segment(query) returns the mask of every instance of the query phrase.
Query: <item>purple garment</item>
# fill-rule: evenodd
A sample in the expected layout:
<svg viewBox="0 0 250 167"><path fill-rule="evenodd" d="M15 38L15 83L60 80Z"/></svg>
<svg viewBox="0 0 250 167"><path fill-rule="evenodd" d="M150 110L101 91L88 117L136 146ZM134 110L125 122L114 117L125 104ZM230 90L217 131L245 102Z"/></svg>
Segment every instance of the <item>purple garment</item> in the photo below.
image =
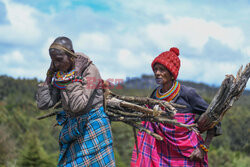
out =
<svg viewBox="0 0 250 167"><path fill-rule="evenodd" d="M200 144L205 144L200 134L196 134L195 132L183 127L179 127L171 124L165 123L142 122L142 126L159 135L163 137L162 141L157 140L153 137L144 132L138 132L137 138L138 144L138 151L135 145L132 155L131 164L132 167L136 167L145 166L149 167L162 166L160 167L169 166L176 166L194 167L192 166L203 167L208 166L207 154L204 155L204 159L201 161L192 161L189 157L192 153ZM195 114L201 114L206 111L208 104L196 93L194 89L186 86L181 86L179 93L172 101L178 104L186 105L186 108L177 108L178 111L175 116L174 119L181 123L190 125L195 123ZM156 98L154 92L152 98Z"/></svg>
<svg viewBox="0 0 250 167"><path fill-rule="evenodd" d="M172 102L186 106L186 108L177 108L179 114L180 113L193 113L199 115L200 115L205 112L208 106L208 104L201 96L197 94L195 89L194 88L183 85L181 85L180 91L178 95L172 100ZM213 129L215 136L218 136L222 134L221 123L218 123ZM154 93L157 90L155 89L152 94L151 97L153 97ZM198 117L196 120L200 117L198 115Z"/></svg>
<svg viewBox="0 0 250 167"><path fill-rule="evenodd" d="M178 113L192 113L201 115L201 114L205 112L208 106L208 104L204 101L202 97L197 94L194 88L189 87L182 85L181 84L181 89L179 94L174 100L173 98L173 102L179 104L184 105L187 107L185 108L178 108Z"/></svg>

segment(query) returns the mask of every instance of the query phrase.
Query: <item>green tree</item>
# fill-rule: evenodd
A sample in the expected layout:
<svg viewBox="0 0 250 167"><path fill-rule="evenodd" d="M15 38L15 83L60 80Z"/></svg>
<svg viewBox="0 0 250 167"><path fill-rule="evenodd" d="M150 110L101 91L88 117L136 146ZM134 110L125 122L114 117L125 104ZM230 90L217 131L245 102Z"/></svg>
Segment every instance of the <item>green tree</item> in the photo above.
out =
<svg viewBox="0 0 250 167"><path fill-rule="evenodd" d="M46 153L43 148L42 148L38 139L36 135L32 134L28 136L27 141L30 142L26 144L23 150L20 154L20 158L18 162L18 166L23 167L40 167L57 166L52 162L50 161Z"/></svg>
<svg viewBox="0 0 250 167"><path fill-rule="evenodd" d="M114 139L114 146L116 153L115 151L117 157L116 158L117 161L115 162L117 163L119 159L119 162L124 162L127 167L128 165L129 167L132 154L132 152L134 144L134 140L132 128L130 126L120 122L112 122L111 127L112 125L112 131ZM121 163L120 166L122 166Z"/></svg>
<svg viewBox="0 0 250 167"><path fill-rule="evenodd" d="M15 141L11 138L10 137L10 133L9 135L8 130L5 126L1 125L0 126L0 166L8 165L6 164L8 163L7 160L10 159L11 159L15 157Z"/></svg>

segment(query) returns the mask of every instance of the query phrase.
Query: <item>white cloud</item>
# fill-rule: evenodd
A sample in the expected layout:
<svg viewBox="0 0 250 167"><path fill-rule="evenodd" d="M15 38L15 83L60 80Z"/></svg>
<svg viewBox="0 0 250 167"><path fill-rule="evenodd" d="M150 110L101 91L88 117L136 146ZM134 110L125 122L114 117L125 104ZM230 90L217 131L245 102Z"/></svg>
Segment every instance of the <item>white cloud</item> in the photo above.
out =
<svg viewBox="0 0 250 167"><path fill-rule="evenodd" d="M38 26L37 21L34 17L34 15L39 13L34 9L26 5L22 5L17 3L14 3L9 0L2 0L6 8L7 14L7 18L10 24L1 25L0 28L0 34L1 38L0 41L4 43L18 44L21 45L32 45L38 41L41 36L41 31Z"/></svg>
<svg viewBox="0 0 250 167"><path fill-rule="evenodd" d="M70 7L72 3L69 1L61 1L63 0L60 1L62 8L66 8Z"/></svg>
<svg viewBox="0 0 250 167"><path fill-rule="evenodd" d="M126 33L120 34L119 35L115 40L117 40L122 47L129 49L137 50L143 48L144 46L143 42L143 38L141 38L138 36L142 34L139 33L141 32L137 30L136 33L132 32L131 31Z"/></svg>
<svg viewBox="0 0 250 167"><path fill-rule="evenodd" d="M242 31L239 27L225 27L215 22L202 19L187 17L173 17L169 15L166 15L167 23L160 23L148 24L145 29L145 32L149 39L153 41L155 44L161 48L168 48L176 45L180 45L184 43L188 45L193 48L195 48L201 51L206 43L208 42L209 38L215 39L226 45L232 49L238 49L242 47L244 42L244 35Z"/></svg>
<svg viewBox="0 0 250 167"><path fill-rule="evenodd" d="M211 60L207 61L202 61L198 59L194 59L186 58L182 57L181 62L182 60L179 76L180 79L185 80L193 80L197 82L212 83L219 85L223 80L227 74L231 74L235 76L236 76L238 68L239 69L241 65L242 64L238 64L231 62L215 62Z"/></svg>
<svg viewBox="0 0 250 167"><path fill-rule="evenodd" d="M115 79L113 80L118 79L125 79L127 76L128 75L124 72L113 71L106 69L102 69L104 70L100 70L100 72L102 79L106 80L109 79Z"/></svg>
<svg viewBox="0 0 250 167"><path fill-rule="evenodd" d="M5 74L6 74L6 70L8 72L7 74L14 77L19 77L32 78L36 77L40 79L45 77L47 68L42 64L40 62L33 58L29 55L24 56L25 54L18 50L12 50L14 51L1 55L1 60L2 60L0 73Z"/></svg>
<svg viewBox="0 0 250 167"><path fill-rule="evenodd" d="M20 51L16 50L12 51L11 53L2 55L1 58L3 62L4 65L5 63L5 65L10 63L21 64L25 63L24 57L23 54L20 53Z"/></svg>
<svg viewBox="0 0 250 167"><path fill-rule="evenodd" d="M14 77L30 78L34 78L43 79L41 80L45 79L47 69L39 67L40 68L29 70L31 69L20 67L13 67L8 69L9 72L9 76L10 75Z"/></svg>
<svg viewBox="0 0 250 167"><path fill-rule="evenodd" d="M128 68L137 68L141 65L141 61L138 57L138 56L135 55L128 50L126 49L120 49L118 52L117 56L119 64L123 67Z"/></svg>
<svg viewBox="0 0 250 167"><path fill-rule="evenodd" d="M154 57L155 56L150 55L147 53L142 52L140 55L141 56L141 60L145 63L150 65L151 66L152 61L153 63Z"/></svg>
<svg viewBox="0 0 250 167"><path fill-rule="evenodd" d="M104 34L105 33L97 32L93 32L91 33L80 33L79 37L74 42L75 48L81 50L86 50L86 49L93 52L93 51L96 52L96 51L101 52L105 52L110 51L111 47L111 42L109 36Z"/></svg>
<svg viewBox="0 0 250 167"><path fill-rule="evenodd" d="M127 15L132 14L134 18L135 17L139 16L139 18L141 14L145 16L153 16L164 13L165 12L172 8L170 5L170 3L165 0L150 1L140 0L130 0L129 3L127 1L121 0L117 0L115 1L107 1L107 2L114 10L118 10L126 12Z"/></svg>
<svg viewBox="0 0 250 167"><path fill-rule="evenodd" d="M246 58L250 58L250 46L248 46L243 49L243 55L244 53Z"/></svg>

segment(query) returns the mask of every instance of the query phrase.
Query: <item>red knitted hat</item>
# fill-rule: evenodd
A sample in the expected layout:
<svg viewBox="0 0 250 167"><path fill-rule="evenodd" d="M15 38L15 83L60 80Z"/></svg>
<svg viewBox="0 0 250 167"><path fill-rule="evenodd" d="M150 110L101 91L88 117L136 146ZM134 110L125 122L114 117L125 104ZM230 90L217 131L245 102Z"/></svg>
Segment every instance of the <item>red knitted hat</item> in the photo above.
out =
<svg viewBox="0 0 250 167"><path fill-rule="evenodd" d="M151 65L152 69L154 68L155 63L158 63L163 65L164 66L170 71L176 81L176 77L177 78L180 66L180 60L178 56L179 56L179 49L175 47L171 47L173 48L170 48L170 50L162 53L154 59L154 60Z"/></svg>

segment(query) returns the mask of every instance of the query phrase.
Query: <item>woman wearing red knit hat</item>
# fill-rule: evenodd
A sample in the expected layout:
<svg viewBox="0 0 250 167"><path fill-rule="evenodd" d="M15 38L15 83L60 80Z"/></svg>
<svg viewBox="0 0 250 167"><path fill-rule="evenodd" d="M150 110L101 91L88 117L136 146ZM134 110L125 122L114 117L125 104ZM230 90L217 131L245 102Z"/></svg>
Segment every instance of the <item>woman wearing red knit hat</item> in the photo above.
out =
<svg viewBox="0 0 250 167"><path fill-rule="evenodd" d="M207 154L209 145L213 137L221 134L220 124L208 131L205 141L203 141L202 137L194 132L182 127L178 127L170 124L155 123L149 122L142 122L143 126L160 135L164 138L162 141L157 140L153 137L144 132L138 132L137 138L138 144L138 150L136 150L136 145L134 148L131 162L131 166L146 167L157 166L188 166L208 166ZM178 111L174 118L179 122L187 124L191 124L195 123L195 116L196 114L200 115L207 110L208 105L196 92L193 88L182 85L177 81L178 72L180 67L179 50L178 48L171 48L170 50L162 53L157 57L154 60L151 65L154 73L156 82L160 85L152 92L151 98L172 102L186 106L186 108L177 108Z"/></svg>

